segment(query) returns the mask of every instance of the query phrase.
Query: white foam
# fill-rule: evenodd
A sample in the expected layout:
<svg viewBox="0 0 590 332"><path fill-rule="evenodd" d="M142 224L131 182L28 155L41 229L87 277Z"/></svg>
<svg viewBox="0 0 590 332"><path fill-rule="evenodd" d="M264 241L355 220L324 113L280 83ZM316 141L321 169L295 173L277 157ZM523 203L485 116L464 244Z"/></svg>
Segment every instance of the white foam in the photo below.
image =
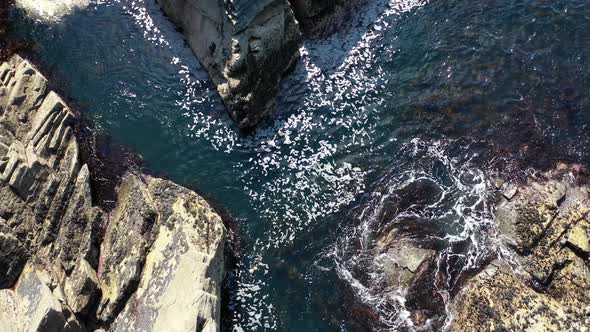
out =
<svg viewBox="0 0 590 332"><path fill-rule="evenodd" d="M57 22L61 20L65 16L76 10L85 9L90 4L90 0L16 0L16 6L24 10L32 17L48 23Z"/></svg>

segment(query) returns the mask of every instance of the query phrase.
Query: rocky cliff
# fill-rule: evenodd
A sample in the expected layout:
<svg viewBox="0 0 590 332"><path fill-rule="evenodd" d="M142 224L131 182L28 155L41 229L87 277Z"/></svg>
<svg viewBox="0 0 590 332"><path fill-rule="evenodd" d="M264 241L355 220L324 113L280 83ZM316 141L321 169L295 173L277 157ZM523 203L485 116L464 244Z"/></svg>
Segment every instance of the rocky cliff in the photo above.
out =
<svg viewBox="0 0 590 332"><path fill-rule="evenodd" d="M281 79L298 60L301 41L300 22L302 31L308 36L316 37L332 32L342 25L352 15L352 11L367 0L288 0L158 0L163 10L177 26L182 29L192 50L208 72L211 79L223 100L227 110L240 128L252 128L271 112Z"/></svg>
<svg viewBox="0 0 590 332"><path fill-rule="evenodd" d="M168 181L141 174L126 174L119 185L116 207L113 211L104 211L93 204L89 168L79 157L79 147L75 137L76 117L60 97L48 89L48 82L31 63L16 55L0 66L0 331L133 330L219 331L220 287L223 277L225 229L220 218L203 199L193 192Z"/></svg>
<svg viewBox="0 0 590 332"><path fill-rule="evenodd" d="M254 126L271 111L281 78L295 63L299 56L300 34L292 11L286 0L159 0L164 11L184 32L190 46L200 61L208 71L212 82L216 85L228 111L241 128L249 128Z"/></svg>

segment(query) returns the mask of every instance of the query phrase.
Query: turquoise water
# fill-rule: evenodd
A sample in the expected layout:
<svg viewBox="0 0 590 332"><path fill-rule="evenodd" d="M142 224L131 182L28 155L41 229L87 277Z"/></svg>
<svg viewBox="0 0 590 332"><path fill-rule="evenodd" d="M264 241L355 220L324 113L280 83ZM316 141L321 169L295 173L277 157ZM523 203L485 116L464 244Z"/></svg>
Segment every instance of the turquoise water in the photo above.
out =
<svg viewBox="0 0 590 332"><path fill-rule="evenodd" d="M231 301L224 303L226 313L225 330L334 331L361 331L370 329L413 330L404 311L412 305L400 291L384 289L379 268L371 253L374 237L391 222L402 220L417 225L423 240L439 250L440 267L433 287L443 303L463 272L476 268L498 249L494 238L493 209L489 201L494 177L517 177L521 173L547 167L559 159L587 165L590 83L590 10L584 1L453 1L375 0L358 12L346 29L325 39L305 42L300 63L282 85L275 114L252 135L241 134L229 118L206 75L179 34L153 1L102 0L55 23L25 17L16 10L14 33L33 43L30 52L82 111L117 142L141 154L152 171L205 194L231 214L240 226L245 249L230 281ZM444 307L430 323L433 329L441 328L445 319ZM401 207L393 219L384 217L392 206Z"/></svg>

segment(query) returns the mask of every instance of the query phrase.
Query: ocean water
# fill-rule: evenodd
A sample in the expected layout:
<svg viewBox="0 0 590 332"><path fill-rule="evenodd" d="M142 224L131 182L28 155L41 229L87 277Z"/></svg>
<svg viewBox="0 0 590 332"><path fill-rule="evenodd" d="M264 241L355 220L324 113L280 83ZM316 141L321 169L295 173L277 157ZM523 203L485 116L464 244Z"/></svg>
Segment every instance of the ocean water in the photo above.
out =
<svg viewBox="0 0 590 332"><path fill-rule="evenodd" d="M29 51L79 109L114 140L140 154L153 172L199 191L223 207L239 225L243 249L226 287L230 299L224 302L224 331L291 331L440 330L448 320L445 307L462 274L475 269L501 250L495 236L493 194L495 178L514 179L561 161L588 164L590 85L590 9L584 0L511 0L475 1L375 0L361 8L346 28L324 39L304 41L302 57L293 73L283 81L275 113L253 134L240 133L230 119L207 76L175 28L151 0L93 0L86 9L72 12L59 21L27 16L15 9L13 33L32 44ZM415 225L421 241L438 250L438 269L431 285L438 296L441 311L423 326L414 326L408 318L408 300L404 290L386 288L374 250L375 240L393 221Z"/></svg>

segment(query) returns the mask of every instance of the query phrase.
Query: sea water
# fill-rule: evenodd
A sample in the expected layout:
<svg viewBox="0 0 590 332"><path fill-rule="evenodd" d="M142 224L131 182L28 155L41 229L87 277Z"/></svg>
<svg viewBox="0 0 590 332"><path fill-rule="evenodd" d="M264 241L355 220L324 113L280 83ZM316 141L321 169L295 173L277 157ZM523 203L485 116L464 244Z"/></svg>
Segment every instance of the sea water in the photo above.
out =
<svg viewBox="0 0 590 332"><path fill-rule="evenodd" d="M496 178L512 178L549 167L558 160L588 165L590 70L590 9L584 0L472 1L375 0L358 10L348 25L329 37L303 42L299 64L282 83L275 112L253 134L240 133L227 115L213 85L180 34L152 0L92 0L88 6L54 20L14 10L14 34L32 43L30 52L86 117L115 141L141 155L152 172L197 190L219 205L237 222L243 249L226 285L229 300L224 300L224 331L360 331L372 328L397 331L417 329L408 318L404 290L386 288L374 251L375 239L389 221L409 220L431 231L417 234L437 248L438 275L431 282L442 302L441 316L426 324L443 326L449 296L463 273L474 270L498 252L491 199ZM395 201L405 201L391 219L382 218Z"/></svg>

